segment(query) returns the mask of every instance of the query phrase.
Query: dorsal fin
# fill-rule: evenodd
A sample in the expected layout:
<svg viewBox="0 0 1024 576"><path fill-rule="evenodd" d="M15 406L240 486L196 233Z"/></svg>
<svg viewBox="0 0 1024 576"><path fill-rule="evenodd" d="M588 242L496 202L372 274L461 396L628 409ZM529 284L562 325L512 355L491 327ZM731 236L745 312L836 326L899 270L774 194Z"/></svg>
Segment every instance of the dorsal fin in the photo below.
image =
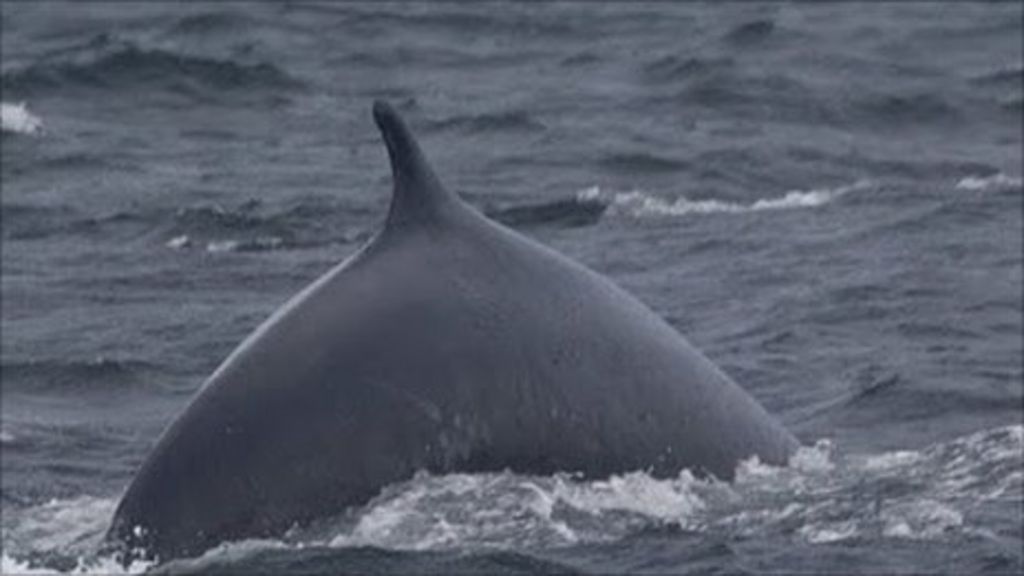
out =
<svg viewBox="0 0 1024 576"><path fill-rule="evenodd" d="M373 116L387 147L393 176L393 194L385 229L432 221L439 217L444 211L461 202L445 188L431 168L412 134L406 124L392 106L378 99L373 106Z"/></svg>

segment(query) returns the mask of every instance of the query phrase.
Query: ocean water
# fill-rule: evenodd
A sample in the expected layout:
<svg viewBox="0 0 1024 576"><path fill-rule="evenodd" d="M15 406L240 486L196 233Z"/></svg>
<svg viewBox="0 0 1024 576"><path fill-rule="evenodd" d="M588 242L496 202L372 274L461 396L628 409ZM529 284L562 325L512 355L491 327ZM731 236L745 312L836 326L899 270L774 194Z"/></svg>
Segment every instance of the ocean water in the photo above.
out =
<svg viewBox="0 0 1024 576"><path fill-rule="evenodd" d="M3 3L2 8L2 213L2 428L2 572L483 573L588 572L1020 573L1024 567L1024 375L1022 365L1022 147L1024 40L1021 3L755 4L588 3L522 4ZM540 477L510 473L416 477L385 489L373 502L274 539L226 543L198 558L121 567L99 547L117 500L157 437L215 366L276 306L363 244L381 225L391 189L386 155L368 111L374 98L388 99L406 115L443 180L486 214L602 272L649 304L776 415L805 445L786 468L744 461L732 485L692 477L656 479L639 470L592 482L568 474Z"/></svg>

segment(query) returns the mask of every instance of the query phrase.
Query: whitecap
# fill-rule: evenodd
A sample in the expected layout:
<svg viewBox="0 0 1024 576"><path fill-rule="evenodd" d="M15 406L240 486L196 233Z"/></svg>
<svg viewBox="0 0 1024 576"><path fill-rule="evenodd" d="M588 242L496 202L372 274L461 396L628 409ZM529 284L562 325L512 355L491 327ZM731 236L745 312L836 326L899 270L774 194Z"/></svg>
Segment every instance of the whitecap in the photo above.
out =
<svg viewBox="0 0 1024 576"><path fill-rule="evenodd" d="M175 249L180 249L187 248L191 243L191 238L187 235L180 235L168 240L165 244L168 248Z"/></svg>
<svg viewBox="0 0 1024 576"><path fill-rule="evenodd" d="M206 251L212 253L232 252L237 251L240 245L240 242L236 240L224 240L222 241L213 241L208 243L206 247Z"/></svg>
<svg viewBox="0 0 1024 576"><path fill-rule="evenodd" d="M819 207L827 204L848 193L869 188L872 184L866 180L861 180L852 184L831 188L822 188L806 190L791 190L781 196L762 198L750 203L731 202L713 199L701 200L693 200L684 196L672 201L665 199L644 191L636 190L625 192L604 192L598 187L592 187L582 190L575 195L579 202L590 202L603 199L609 203L609 212L615 214L624 214L637 217L654 216L681 216L693 214L741 214L754 212Z"/></svg>
<svg viewBox="0 0 1024 576"><path fill-rule="evenodd" d="M894 451L892 452L869 456L865 458L862 465L866 471L880 471L896 469L917 464L924 459L924 455L916 451Z"/></svg>
<svg viewBox="0 0 1024 576"><path fill-rule="evenodd" d="M219 240L209 242L206 247L206 251L212 253L253 251L266 251L277 250L284 246L284 240L275 236L261 236L253 239L244 241L238 240ZM187 241L186 246L192 242Z"/></svg>
<svg viewBox="0 0 1024 576"><path fill-rule="evenodd" d="M971 191L979 191L998 190L1019 189L1024 187L1024 182L1021 177L1014 177L1001 172L988 176L968 176L959 180L956 185L956 189Z"/></svg>
<svg viewBox="0 0 1024 576"><path fill-rule="evenodd" d="M33 135L39 133L42 128L42 120L27 110L25 103L14 103L0 102L0 129L5 132Z"/></svg>

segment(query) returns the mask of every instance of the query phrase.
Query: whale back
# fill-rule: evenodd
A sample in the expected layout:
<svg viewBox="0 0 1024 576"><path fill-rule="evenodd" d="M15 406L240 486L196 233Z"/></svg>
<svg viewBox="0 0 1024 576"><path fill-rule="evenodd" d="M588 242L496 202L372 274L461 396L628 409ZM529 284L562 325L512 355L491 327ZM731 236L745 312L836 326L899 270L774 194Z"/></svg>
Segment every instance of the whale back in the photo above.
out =
<svg viewBox="0 0 1024 576"><path fill-rule="evenodd" d="M684 468L729 479L738 461L754 455L769 463L784 463L797 441L740 388L652 311L603 277L549 249L481 216L440 183L402 119L388 105L377 103L373 113L388 149L395 188L384 229L362 250L295 296L248 337L210 377L182 415L168 428L123 497L110 532L120 540L166 558L196 553L226 539L266 536L367 501L388 484L410 478L418 469L436 473L511 470L524 473L578 472L594 478L637 469L672 476Z"/></svg>

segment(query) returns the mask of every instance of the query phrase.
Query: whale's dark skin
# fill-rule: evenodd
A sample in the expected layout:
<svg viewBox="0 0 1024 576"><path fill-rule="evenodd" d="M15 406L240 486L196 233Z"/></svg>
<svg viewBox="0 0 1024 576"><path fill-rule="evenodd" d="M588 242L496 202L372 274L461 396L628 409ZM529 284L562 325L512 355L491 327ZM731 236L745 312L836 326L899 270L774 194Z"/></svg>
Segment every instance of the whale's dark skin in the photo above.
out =
<svg viewBox="0 0 1024 576"><path fill-rule="evenodd" d="M652 311L605 278L543 246L483 217L440 184L403 121L389 105L377 102L372 112L389 151L394 181L393 198L384 228L366 247L292 298L239 346L205 383L185 411L165 432L120 501L109 535L115 541L163 559L197 554L225 540L281 534L291 527L368 501L386 485L412 477L418 469L435 473L509 470L533 474L577 471L589 478L642 469L662 478L685 468L730 480L739 461L753 455L768 463L784 464L798 444L761 406Z"/></svg>

